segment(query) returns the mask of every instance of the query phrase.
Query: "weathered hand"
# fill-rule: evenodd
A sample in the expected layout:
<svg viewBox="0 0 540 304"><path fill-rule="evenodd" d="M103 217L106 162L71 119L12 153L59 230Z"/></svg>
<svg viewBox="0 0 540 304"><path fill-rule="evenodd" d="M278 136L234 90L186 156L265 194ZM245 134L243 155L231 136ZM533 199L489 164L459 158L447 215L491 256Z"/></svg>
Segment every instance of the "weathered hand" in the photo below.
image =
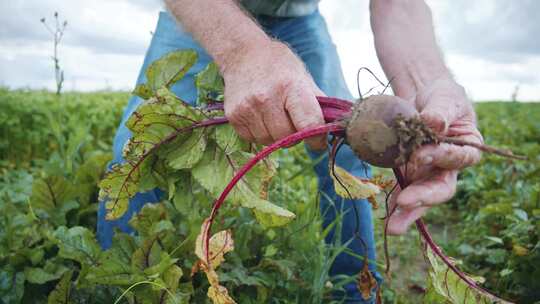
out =
<svg viewBox="0 0 540 304"><path fill-rule="evenodd" d="M233 56L233 60L227 63L226 67L222 68L225 82L225 115L241 137L249 141L267 145L299 130L324 124L322 112L315 96L325 96L312 79L301 62L286 45L278 42L272 42L265 47L253 48ZM306 140L312 149L324 149L326 145L325 136Z"/></svg>
<svg viewBox="0 0 540 304"><path fill-rule="evenodd" d="M444 143L437 145L430 145L419 148L411 157L409 163L401 168L410 184L405 190L398 189L391 198L390 211L398 204L388 223L388 233L393 234L400 234L405 233L410 224L422 216L430 207L447 201L452 198L456 190L458 170L476 163L481 159L481 152L471 147L463 147ZM416 99L415 104L425 122L439 134L451 137L457 137L482 144L483 139L476 126L475 112L462 87L450 79L441 79L433 83L420 92Z"/></svg>

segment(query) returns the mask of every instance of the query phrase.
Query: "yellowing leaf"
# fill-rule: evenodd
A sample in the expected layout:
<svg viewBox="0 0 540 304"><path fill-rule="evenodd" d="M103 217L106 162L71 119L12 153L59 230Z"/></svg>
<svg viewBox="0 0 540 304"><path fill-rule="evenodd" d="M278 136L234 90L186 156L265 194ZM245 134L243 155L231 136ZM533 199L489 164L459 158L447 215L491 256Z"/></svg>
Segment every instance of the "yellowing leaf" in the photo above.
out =
<svg viewBox="0 0 540 304"><path fill-rule="evenodd" d="M352 175L342 168L338 166L334 166L334 174L331 174L334 182L334 187L337 194L342 197L348 199L365 199L375 195L380 192L380 187L370 181L361 179Z"/></svg>
<svg viewBox="0 0 540 304"><path fill-rule="evenodd" d="M375 196L371 196L367 198L368 201L371 205L373 209L378 209L379 207L379 205L377 201Z"/></svg>
<svg viewBox="0 0 540 304"><path fill-rule="evenodd" d="M358 275L357 280L357 287L360 292L363 299L366 300L370 299L372 295L372 292L378 287L377 282L368 267L368 263L364 263L364 266L362 270Z"/></svg>
<svg viewBox="0 0 540 304"><path fill-rule="evenodd" d="M152 89L147 85L145 84L140 84L136 86L136 87L132 92L132 94L140 97L143 99L148 99L152 97L153 93Z"/></svg>
<svg viewBox="0 0 540 304"><path fill-rule="evenodd" d="M530 251L526 248L520 245L513 245L512 250L517 256L524 256L528 254L529 252Z"/></svg>
<svg viewBox="0 0 540 304"><path fill-rule="evenodd" d="M155 91L164 86L168 88L173 84L181 79L194 64L197 60L197 53L193 50L187 49L185 50L174 51L167 54L150 64L145 73L148 81L146 85L153 91Z"/></svg>
<svg viewBox="0 0 540 304"><path fill-rule="evenodd" d="M386 177L383 175L378 174L378 175L373 176L370 180L370 182L378 186L381 190L385 190L389 191L394 186L396 182L394 179Z"/></svg>
<svg viewBox="0 0 540 304"><path fill-rule="evenodd" d="M213 235L210 239L208 248L209 250L208 257L210 261L210 268L214 269L218 267L224 260L224 254L234 250L234 242L230 230L223 230ZM196 239L196 243L195 254L202 260L204 265L206 266L206 259L207 255L204 246L205 229L208 223L208 220L205 220L201 228L201 231Z"/></svg>
<svg viewBox="0 0 540 304"><path fill-rule="evenodd" d="M212 236L209 241L209 246L208 258L210 263L208 264L204 241L206 235L205 231L210 219L206 219L203 224L200 232L196 240L195 254L199 257L200 260L193 269L192 272L196 270L202 270L204 271L211 286L209 288L207 294L214 304L233 304L237 303L228 295L227 289L219 284L219 278L215 270L224 260L224 254L233 250L234 250L234 242L230 231L228 230L220 231Z"/></svg>
<svg viewBox="0 0 540 304"><path fill-rule="evenodd" d="M127 210L129 205L129 199L137 193L140 177L140 167L136 168L129 163L125 163L121 165L114 165L99 184L100 189L99 194L99 200L106 200L105 206L107 211L106 218L108 220L112 220L120 218Z"/></svg>
<svg viewBox="0 0 540 304"><path fill-rule="evenodd" d="M253 203L253 211L255 215L258 222L265 227L276 227L285 225L291 221L296 217L295 214L288 210L271 203L267 201L262 199L258 199L254 198ZM244 206L249 208L251 207L249 203L244 204Z"/></svg>
<svg viewBox="0 0 540 304"><path fill-rule="evenodd" d="M267 227L281 226L291 221L295 216L292 212L273 204L265 199L267 195L269 182L276 170L276 166L271 160L267 160L258 164L240 180L232 190L226 200L227 201L253 210L258 221L263 225ZM254 155L249 153L238 151L227 154L216 144L211 144L206 150L202 158L192 170L193 177L207 190L216 197L219 197L225 186L234 176L239 170Z"/></svg>
<svg viewBox="0 0 540 304"><path fill-rule="evenodd" d="M228 290L224 287L220 285L216 285L218 286L210 286L207 293L208 297L212 300L214 304L233 304L237 303L228 295Z"/></svg>
<svg viewBox="0 0 540 304"><path fill-rule="evenodd" d="M437 256L430 248L426 246L425 253L426 259L430 266L429 273L429 283L426 294L427 299L437 299L438 302L444 302L460 304L496 303L507 304L511 303L495 296L481 289L474 289L470 287ZM485 278L466 275L469 279L477 284L482 284ZM452 259L452 264L457 264Z"/></svg>

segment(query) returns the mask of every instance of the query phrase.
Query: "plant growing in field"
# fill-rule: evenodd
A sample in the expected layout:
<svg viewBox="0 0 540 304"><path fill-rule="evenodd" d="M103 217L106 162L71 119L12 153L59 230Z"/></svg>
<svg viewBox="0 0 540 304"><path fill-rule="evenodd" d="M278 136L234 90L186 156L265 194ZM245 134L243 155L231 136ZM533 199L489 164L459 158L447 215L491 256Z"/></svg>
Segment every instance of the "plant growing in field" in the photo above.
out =
<svg viewBox="0 0 540 304"><path fill-rule="evenodd" d="M65 32L67 25L67 20L60 21L58 12L55 12L53 16L54 16L54 21L53 23L54 27L51 27L47 22L45 17L41 18L40 21L45 27L48 32L52 35L53 39L53 44L54 46L52 59L54 63L55 78L56 86L56 94L60 96L64 81L64 71L61 69L59 56L58 49Z"/></svg>
<svg viewBox="0 0 540 304"><path fill-rule="evenodd" d="M137 87L134 92L146 100L134 113L126 123L134 135L124 146L124 164L114 166L100 184L100 198L105 199L108 219L117 219L126 212L130 199L138 192L158 187L168 192L170 198L195 187L201 187L216 199L209 216L202 224L195 251L199 259L193 271L204 270L210 284L208 295L215 303L235 303L224 286L220 285L216 269L224 260L224 254L234 249L232 234L227 229L213 234L212 226L223 204L228 202L251 210L260 224L266 227L276 227L286 225L296 217L293 213L268 201L268 186L278 164L269 156L274 152L310 137L329 133L336 138L330 153L331 160L335 157L339 145L345 140L360 157L374 165L393 169L398 183L403 190L408 184L399 167L407 162L411 154L421 145L445 143L471 147L510 158L523 159L508 151L460 140L438 136L420 120L416 111L397 97L379 95L369 97L357 105L339 99L323 97L318 98L327 124L292 134L264 148L242 141L227 123L221 103L212 97L222 98L223 83L215 65L211 64L195 78L199 91L198 106L193 108L169 91L171 85L182 78L196 60L196 52L187 50L170 53L150 66L146 73L148 82ZM505 302L480 287L475 279L459 270L452 259L448 258L434 242L421 219L415 222L425 244L423 251L431 267L430 279L431 285L430 292L455 303L476 303ZM338 194L347 197L368 199L373 202L374 196L389 184L378 180L358 179L337 167L330 161L330 167ZM366 300L378 287L367 268L360 271L358 286Z"/></svg>

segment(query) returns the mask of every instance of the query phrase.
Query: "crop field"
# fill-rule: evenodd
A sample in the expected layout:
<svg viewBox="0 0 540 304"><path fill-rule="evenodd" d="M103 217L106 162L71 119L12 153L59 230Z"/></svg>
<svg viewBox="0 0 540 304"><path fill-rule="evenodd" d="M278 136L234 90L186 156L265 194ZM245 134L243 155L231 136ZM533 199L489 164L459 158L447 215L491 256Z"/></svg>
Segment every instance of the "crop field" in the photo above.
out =
<svg viewBox="0 0 540 304"><path fill-rule="evenodd" d="M95 237L98 202L98 183L104 179L106 167L111 158L112 139L130 93L125 92L65 93L59 96L45 91L0 89L0 303L210 303L207 293L209 283L204 273L196 269L198 259L193 250L203 222L209 215L213 200L209 192L200 189L167 198L146 207L130 221L137 233L132 235L118 233L110 250L101 250ZM425 221L437 242L464 272L471 274L486 289L507 300L518 303L540 303L540 103L500 102L475 103L480 127L487 144L509 149L529 157L529 161L516 161L485 154L481 163L460 173L458 191L454 199L442 206L431 209ZM356 281L355 277L329 277L328 272L332 258L344 250L343 246L325 244L318 204L317 181L312 169L315 164L307 156L302 144L277 153L274 159L278 165L268 191L268 199L296 214L296 218L284 227L269 227L259 224L256 217L246 208L225 205L216 224L221 228L233 228L234 247L217 270L220 283L238 303L328 303L332 294L347 282ZM432 280L422 250L418 232L414 229L402 236L388 238L389 273L385 274L384 227L384 196L380 195L375 217L378 258L377 267L385 280L380 292L383 303L433 303L426 292ZM391 173L377 168L376 173L387 175Z"/></svg>

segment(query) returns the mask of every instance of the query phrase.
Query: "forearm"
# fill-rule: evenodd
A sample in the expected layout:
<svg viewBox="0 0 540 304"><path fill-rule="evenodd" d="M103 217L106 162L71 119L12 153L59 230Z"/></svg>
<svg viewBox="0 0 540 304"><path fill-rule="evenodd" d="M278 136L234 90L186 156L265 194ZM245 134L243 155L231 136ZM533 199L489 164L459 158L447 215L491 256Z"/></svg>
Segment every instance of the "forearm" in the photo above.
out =
<svg viewBox="0 0 540 304"><path fill-rule="evenodd" d="M436 42L430 10L423 0L371 0L370 6L371 14L371 24L374 35L376 49L379 60L388 79L392 79L392 87L396 95L409 100L413 99L428 85L437 80L451 80L451 74L445 65L440 51Z"/></svg>
<svg viewBox="0 0 540 304"><path fill-rule="evenodd" d="M257 24L238 7L235 0L165 0L168 9L180 23L184 26L186 30L192 34L213 58L223 72L227 69L228 63L233 61L235 54L240 54L248 49L257 46L262 48L266 44L270 43L271 40Z"/></svg>

